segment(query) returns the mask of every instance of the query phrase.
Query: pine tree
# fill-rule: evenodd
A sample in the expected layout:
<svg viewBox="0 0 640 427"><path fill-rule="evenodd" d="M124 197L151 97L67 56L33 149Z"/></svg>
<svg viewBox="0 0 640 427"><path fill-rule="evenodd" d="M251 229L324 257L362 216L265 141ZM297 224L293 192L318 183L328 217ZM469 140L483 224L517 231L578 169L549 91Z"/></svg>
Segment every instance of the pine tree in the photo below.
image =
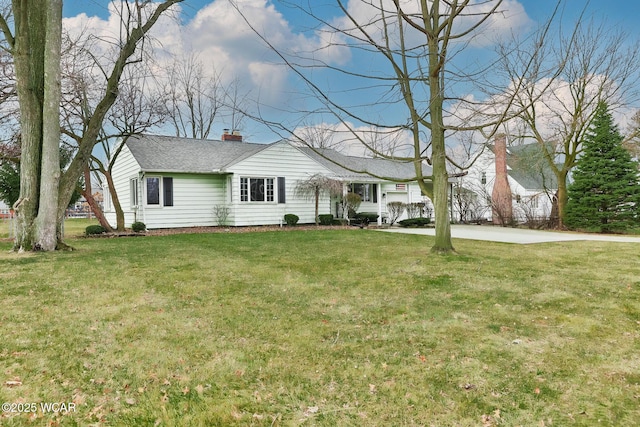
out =
<svg viewBox="0 0 640 427"><path fill-rule="evenodd" d="M573 181L568 190L569 199L566 209L566 223L570 228L591 230L603 232L622 231L640 223L640 186L637 167L622 144L623 138L613 120L606 103L601 102L597 107L592 123L583 143L583 155L578 160L573 175Z"/></svg>

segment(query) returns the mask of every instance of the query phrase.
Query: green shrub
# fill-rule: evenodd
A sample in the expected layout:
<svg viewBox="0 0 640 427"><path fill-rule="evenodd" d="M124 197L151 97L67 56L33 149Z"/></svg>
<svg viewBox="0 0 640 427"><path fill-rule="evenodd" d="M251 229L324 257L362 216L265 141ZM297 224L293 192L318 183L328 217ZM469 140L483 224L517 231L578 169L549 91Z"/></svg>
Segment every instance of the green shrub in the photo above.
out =
<svg viewBox="0 0 640 427"><path fill-rule="evenodd" d="M399 221L398 224L402 226L403 227L424 227L430 224L430 218L419 217L417 218L412 218Z"/></svg>
<svg viewBox="0 0 640 427"><path fill-rule="evenodd" d="M352 216L352 222L357 223L374 223L377 221L378 215L377 213L367 212L359 212Z"/></svg>
<svg viewBox="0 0 640 427"><path fill-rule="evenodd" d="M102 234L106 232L106 230L103 226L99 225L91 225L86 227L85 231L85 235L89 236L90 235L95 235Z"/></svg>
<svg viewBox="0 0 640 427"><path fill-rule="evenodd" d="M132 222L131 229L135 232L144 232L146 229L146 225L142 222L137 221L133 223Z"/></svg>
<svg viewBox="0 0 640 427"><path fill-rule="evenodd" d="M333 221L333 215L331 214L320 214L319 217L319 223L322 225L332 225Z"/></svg>
<svg viewBox="0 0 640 427"><path fill-rule="evenodd" d="M284 217L284 219L287 225L290 226L295 226L299 220L299 218L297 215L293 214L285 214Z"/></svg>

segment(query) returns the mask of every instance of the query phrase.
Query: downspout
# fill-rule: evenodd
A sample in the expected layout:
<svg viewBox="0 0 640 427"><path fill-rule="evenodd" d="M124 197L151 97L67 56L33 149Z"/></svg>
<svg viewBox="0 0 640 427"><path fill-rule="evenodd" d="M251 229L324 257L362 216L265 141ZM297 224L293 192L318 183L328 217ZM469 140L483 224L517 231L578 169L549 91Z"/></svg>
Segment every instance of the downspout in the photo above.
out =
<svg viewBox="0 0 640 427"><path fill-rule="evenodd" d="M343 219L345 219L350 224L349 219L348 210L346 204L346 199L348 192L348 184L343 182L343 204L342 209Z"/></svg>
<svg viewBox="0 0 640 427"><path fill-rule="evenodd" d="M144 182L145 173L142 171L139 172L138 191L138 203L136 209L137 212L141 211L142 217L141 223L142 222L146 224L146 215L144 207L143 200L145 199L144 194L145 187Z"/></svg>
<svg viewBox="0 0 640 427"><path fill-rule="evenodd" d="M453 207L454 209L453 198L453 183L450 182L449 185L449 191L450 217L450 222L454 222L454 214Z"/></svg>
<svg viewBox="0 0 640 427"><path fill-rule="evenodd" d="M380 226L382 225L382 200L384 196L382 192L382 187L381 183L377 183L378 205L378 212L377 225Z"/></svg>

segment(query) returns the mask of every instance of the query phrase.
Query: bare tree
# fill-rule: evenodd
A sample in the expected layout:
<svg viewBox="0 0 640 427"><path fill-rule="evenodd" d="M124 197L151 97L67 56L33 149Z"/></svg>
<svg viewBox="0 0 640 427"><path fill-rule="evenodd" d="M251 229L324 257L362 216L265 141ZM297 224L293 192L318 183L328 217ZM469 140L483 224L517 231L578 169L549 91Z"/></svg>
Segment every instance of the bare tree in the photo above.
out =
<svg viewBox="0 0 640 427"><path fill-rule="evenodd" d="M73 160L63 172L57 160L60 129L60 101L60 67L62 8L62 0L45 0L35 3L13 0L13 32L11 26L11 16L0 14L0 29L14 60L16 73L16 85L20 104L21 138L21 189L20 198L14 207L17 211L16 236L14 246L16 250L52 250L62 244L61 223L68 203L89 160L93 149L98 140L104 119L117 97L119 83L126 66L141 59L134 56L150 30L164 12L180 0L166 0L157 4L142 0L118 3L121 26L121 38L114 43L115 57L107 66L96 61L106 83L79 140ZM42 125L45 114L47 122Z"/></svg>
<svg viewBox="0 0 640 427"><path fill-rule="evenodd" d="M222 86L223 98L222 106L224 107L223 119L226 124L233 130L241 131L244 127L245 120L250 111L248 103L250 92L243 89L243 84L239 77L235 77L232 81L227 84Z"/></svg>
<svg viewBox="0 0 640 427"><path fill-rule="evenodd" d="M640 111L637 111L632 117L628 127L626 136L623 142L623 146L629 151L633 158L640 159Z"/></svg>
<svg viewBox="0 0 640 427"><path fill-rule="evenodd" d="M111 232L114 228L108 222L98 202L94 198L91 185L95 181L103 187L105 179L116 216L115 229L124 231L124 214L114 187L111 172L115 161L123 146L120 142L133 134L142 133L155 126L162 124L167 118L163 96L151 82L149 65L152 58L147 58L147 61L132 63L123 71L116 100L103 120L90 161L83 170L83 195L102 226ZM63 141L71 149L75 151L81 142L94 110L100 101L104 83L95 78L95 62L93 54L94 40L85 33L73 39L67 35L64 40L62 61L63 75L62 131L65 137Z"/></svg>
<svg viewBox="0 0 640 427"><path fill-rule="evenodd" d="M278 54L281 60L305 82L321 105L315 112L332 115L351 132L351 136L375 155L413 164L415 173L414 177L423 192L434 202L436 237L432 251L446 253L454 250L451 240L448 193L449 184L445 136L462 130L483 129L488 136L493 135L509 110L509 98L502 112L480 123L466 124L457 119L457 110L474 101L465 96L469 91L469 84L478 83L478 75L484 70L467 70L455 65L456 56L470 44L473 37L486 29L492 19L500 16L502 0L474 2L469 0L406 2L399 1L357 2L357 8L349 8L355 3L338 0L334 3L341 14L340 19L325 20L311 2L290 4L318 22L313 31L322 32L322 40L332 40L322 49L346 49L355 51L361 64L380 59L386 61L386 68L349 69L331 64L321 48L309 55L298 53L288 54L262 34L261 39ZM362 124L385 132L391 129L399 129L408 136L411 148L408 155L388 155L357 132ZM347 100L338 96L343 92L326 86L324 81L337 82L349 81L349 96ZM275 129L295 133L295 127L266 119ZM362 103L359 93L379 94L375 103ZM517 90L521 83L520 78L503 83ZM430 164L433 172L427 176L423 168L423 162ZM320 80L313 74L319 67L325 72Z"/></svg>
<svg viewBox="0 0 640 427"><path fill-rule="evenodd" d="M165 100L170 120L177 136L201 139L207 139L222 105L224 94L221 87L219 74L214 70L207 76L203 64L194 54L183 57L176 57L169 71L165 86L166 96Z"/></svg>
<svg viewBox="0 0 640 427"><path fill-rule="evenodd" d="M106 180L111 202L116 215L116 228L119 232L125 229L124 214L113 180L112 171L116 160L125 145L127 139L132 135L143 133L155 127L162 125L169 117L163 101L164 97L153 85L149 84L150 79L143 64L137 64L127 70L124 78L121 82L118 97L107 117L97 145L91 158L91 168L97 181L102 184L102 176ZM85 190L87 188L85 179ZM89 199L85 193L85 198Z"/></svg>
<svg viewBox="0 0 640 427"><path fill-rule="evenodd" d="M323 123L318 125L314 125L307 123L303 123L290 138L290 141L295 145L306 146L321 149L339 149L341 144L336 137L337 130L335 125L330 125Z"/></svg>

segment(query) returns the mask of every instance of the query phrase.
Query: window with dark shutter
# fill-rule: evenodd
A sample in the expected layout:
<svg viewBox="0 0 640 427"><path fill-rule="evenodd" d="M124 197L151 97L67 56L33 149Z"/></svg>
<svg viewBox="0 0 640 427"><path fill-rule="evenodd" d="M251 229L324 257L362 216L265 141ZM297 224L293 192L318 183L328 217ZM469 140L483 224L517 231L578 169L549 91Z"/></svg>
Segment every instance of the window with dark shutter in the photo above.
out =
<svg viewBox="0 0 640 427"><path fill-rule="evenodd" d="M160 205L160 178L156 177L146 177L146 191L147 205Z"/></svg>
<svg viewBox="0 0 640 427"><path fill-rule="evenodd" d="M286 203L286 192L285 177L278 177L277 179L277 183L278 189L277 187L278 195L278 203Z"/></svg>
<svg viewBox="0 0 640 427"><path fill-rule="evenodd" d="M164 196L163 200L164 202L164 206L173 206L173 178L171 177L163 177L163 188Z"/></svg>

